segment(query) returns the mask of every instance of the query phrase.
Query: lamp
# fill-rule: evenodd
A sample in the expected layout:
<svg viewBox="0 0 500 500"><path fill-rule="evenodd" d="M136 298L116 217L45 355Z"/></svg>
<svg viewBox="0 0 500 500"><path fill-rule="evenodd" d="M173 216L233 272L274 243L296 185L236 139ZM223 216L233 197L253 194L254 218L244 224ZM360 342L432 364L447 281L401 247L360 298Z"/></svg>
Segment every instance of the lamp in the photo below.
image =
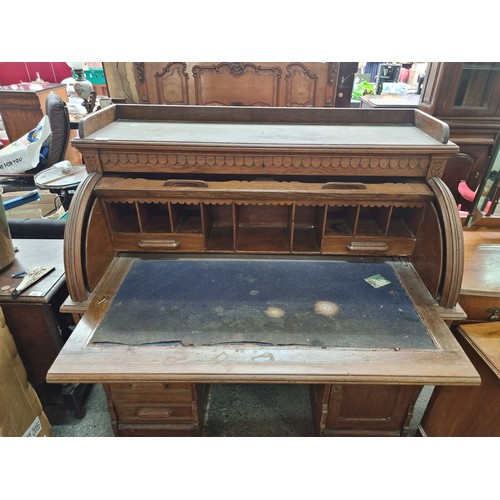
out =
<svg viewBox="0 0 500 500"><path fill-rule="evenodd" d="M83 100L82 104L88 113L92 112L94 108L96 99L96 93L93 89L92 83L85 78L84 73L84 63L80 62L67 62L68 66L72 69L76 76L74 85L74 89L77 96Z"/></svg>

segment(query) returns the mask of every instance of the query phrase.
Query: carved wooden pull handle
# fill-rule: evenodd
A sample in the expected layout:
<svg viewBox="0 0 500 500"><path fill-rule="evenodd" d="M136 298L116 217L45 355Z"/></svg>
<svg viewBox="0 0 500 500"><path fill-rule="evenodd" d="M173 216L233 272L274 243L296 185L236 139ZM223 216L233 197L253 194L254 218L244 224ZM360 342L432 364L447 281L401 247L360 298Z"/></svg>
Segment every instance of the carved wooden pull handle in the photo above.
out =
<svg viewBox="0 0 500 500"><path fill-rule="evenodd" d="M167 180L164 184L164 187L198 187L207 188L208 184L204 181L200 180L180 179L169 179L171 180Z"/></svg>
<svg viewBox="0 0 500 500"><path fill-rule="evenodd" d="M386 242L352 242L347 245L347 249L352 252L359 253L379 253L386 252L390 249Z"/></svg>
<svg viewBox="0 0 500 500"><path fill-rule="evenodd" d="M137 244L141 248L148 249L169 248L167 249L178 248L181 244L176 240L171 240L142 240Z"/></svg>
<svg viewBox="0 0 500 500"><path fill-rule="evenodd" d="M363 183L351 182L328 182L323 185L321 189L344 190L366 190L367 186Z"/></svg>
<svg viewBox="0 0 500 500"><path fill-rule="evenodd" d="M169 418L174 414L174 410L170 409L160 408L141 408L136 411L136 416L143 418Z"/></svg>

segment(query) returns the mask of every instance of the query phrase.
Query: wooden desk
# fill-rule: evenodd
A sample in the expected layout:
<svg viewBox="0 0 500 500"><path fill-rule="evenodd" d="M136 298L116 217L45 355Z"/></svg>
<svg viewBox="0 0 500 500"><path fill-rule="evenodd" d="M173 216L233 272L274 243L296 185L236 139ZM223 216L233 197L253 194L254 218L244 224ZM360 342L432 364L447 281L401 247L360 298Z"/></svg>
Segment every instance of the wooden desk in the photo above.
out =
<svg viewBox="0 0 500 500"><path fill-rule="evenodd" d="M362 108L417 108L419 104L421 95L415 94L410 94L408 95L370 95L362 96L360 106Z"/></svg>
<svg viewBox="0 0 500 500"><path fill-rule="evenodd" d="M49 382L97 382L105 384L114 432L118 436L201 435L206 387L213 383L296 383L309 385L317 435L400 436L407 432L415 402L423 385L478 385L479 376L442 319L454 317L462 275L463 253L462 229L454 201L440 178L448 158L458 150L448 139L446 125L412 109L374 110L200 106L112 105L81 120L75 145L82 153L89 173L73 199L65 233L65 266L70 298L63 308L82 318L49 371ZM340 272L284 269L264 289L269 292L281 283L288 296L286 304L273 303L282 293L267 298L274 321L298 320L299 329L285 328L286 339L256 325L255 319L270 321L260 307L260 315L247 314L249 304L240 297L258 302L260 288L232 289L235 285L250 286L255 277L231 272L232 264L249 265L267 260L304 263L353 264L359 273L366 262L382 264L384 271L368 271L390 275L392 284L402 287L377 289L393 298L407 296L413 308L416 330L405 333L397 329L406 308L396 307L384 317L395 328L386 340L372 336L372 307L384 305L363 292L374 292L359 275L351 280ZM311 300L330 311L340 308L339 317L314 329L303 322L295 300L302 291L312 310ZM228 267L215 275L177 270L188 262L228 262ZM193 326L196 315L185 316L185 311L200 311L215 300L214 328L202 320ZM348 297L357 298L356 311L342 323ZM230 313L240 306L243 313L234 315L234 328L222 329ZM241 326L249 335L234 338L235 328ZM200 345L191 337L194 330L204 338ZM123 323L122 307L132 321ZM197 294L198 277L205 294ZM190 323L189 335L182 329Z"/></svg>
<svg viewBox="0 0 500 500"><path fill-rule="evenodd" d="M464 272L459 302L466 313L468 321L481 322L489 321L495 314L500 317L500 229L493 227L482 226L479 222L478 225L464 230Z"/></svg>
<svg viewBox="0 0 500 500"><path fill-rule="evenodd" d="M500 322L461 325L457 331L458 340L481 376L481 387L436 387L419 427L420 434L424 436L487 437L491 436L500 437Z"/></svg>
<svg viewBox="0 0 500 500"><path fill-rule="evenodd" d="M23 239L16 239L12 241L18 250L14 261L0 272L0 306L3 311L7 325L12 334L20 356L26 368L28 379L38 394L43 404L59 401L59 395L68 406L74 410L77 417L81 418L86 413L83 404L90 386L74 385L55 386L47 383L46 376L49 369L70 334L71 316L59 313L59 307L67 296L67 292L63 261L63 241L44 239L39 240ZM21 282L21 278L11 277L16 273L29 270L41 265L55 268L53 271L27 289L17 299L11 296L12 290Z"/></svg>

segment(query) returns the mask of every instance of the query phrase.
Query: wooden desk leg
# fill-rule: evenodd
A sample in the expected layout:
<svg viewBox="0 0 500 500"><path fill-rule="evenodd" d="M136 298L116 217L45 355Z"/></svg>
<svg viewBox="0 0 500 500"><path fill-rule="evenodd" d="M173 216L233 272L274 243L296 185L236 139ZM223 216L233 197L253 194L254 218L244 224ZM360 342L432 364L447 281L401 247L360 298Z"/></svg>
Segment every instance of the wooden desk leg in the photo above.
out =
<svg viewBox="0 0 500 500"><path fill-rule="evenodd" d="M90 392L93 386L92 384L64 384L62 390L62 395L65 405L73 410L76 418L81 419L86 415L86 408L85 403Z"/></svg>

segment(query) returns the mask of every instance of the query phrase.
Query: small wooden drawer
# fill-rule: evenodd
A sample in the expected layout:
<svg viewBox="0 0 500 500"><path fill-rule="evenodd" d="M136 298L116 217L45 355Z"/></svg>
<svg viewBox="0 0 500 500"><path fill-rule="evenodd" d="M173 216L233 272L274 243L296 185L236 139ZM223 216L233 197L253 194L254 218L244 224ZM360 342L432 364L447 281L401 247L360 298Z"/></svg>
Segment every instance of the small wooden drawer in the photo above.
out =
<svg viewBox="0 0 500 500"><path fill-rule="evenodd" d="M152 382L142 383L136 382L134 383L129 383L109 384L108 387L113 399L116 403L143 403L145 402L152 403L190 404L196 397L194 391L193 385L188 383L162 383Z"/></svg>
<svg viewBox="0 0 500 500"><path fill-rule="evenodd" d="M153 404L149 403L143 404L115 404L114 407L120 423L164 423L196 423L197 419L196 404L190 405L173 405Z"/></svg>
<svg viewBox="0 0 500 500"><path fill-rule="evenodd" d="M415 240L411 238L375 238L343 237L325 237L323 238L322 253L347 255L378 256L386 256L390 255L403 256L407 256L412 254L415 244Z"/></svg>
<svg viewBox="0 0 500 500"><path fill-rule="evenodd" d="M113 238L114 246L117 251L130 251L153 252L203 252L205 248L203 234L158 233L157 234L135 233L114 233Z"/></svg>
<svg viewBox="0 0 500 500"><path fill-rule="evenodd" d="M123 437L197 437L202 435L202 428L196 424L171 424L167 425L163 424L142 424L120 424L116 431L116 435Z"/></svg>

